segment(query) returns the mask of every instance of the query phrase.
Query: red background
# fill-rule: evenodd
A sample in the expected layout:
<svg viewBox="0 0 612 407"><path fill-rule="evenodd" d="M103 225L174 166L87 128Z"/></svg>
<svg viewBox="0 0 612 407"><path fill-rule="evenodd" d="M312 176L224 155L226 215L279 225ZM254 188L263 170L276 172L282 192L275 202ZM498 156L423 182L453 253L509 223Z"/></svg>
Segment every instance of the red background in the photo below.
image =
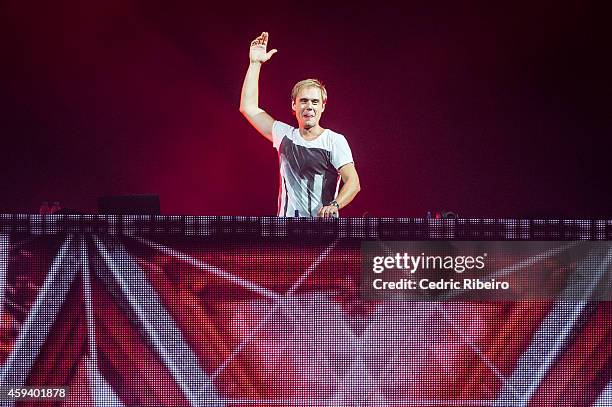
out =
<svg viewBox="0 0 612 407"><path fill-rule="evenodd" d="M262 71L261 104L277 119L292 122L288 95L293 83L306 77L318 77L328 86L329 100L322 124L348 136L362 182L362 192L344 214L358 217L366 211L375 216L423 216L427 210L451 209L467 217L521 217L525 216L610 217L609 160L611 65L605 60L610 32L603 24L605 12L583 4L563 6L553 2L498 6L472 4L468 6L407 4L399 8L372 5L286 2L221 3L195 2L180 3L106 0L102 1L17 2L3 3L0 37L3 53L0 66L2 155L0 207L1 212L35 212L42 200L61 200L63 206L94 213L98 195L158 192L164 213L274 215L277 189L276 151L247 124L238 111L240 88L246 67L249 42L263 30L270 31L270 46L280 50Z"/></svg>

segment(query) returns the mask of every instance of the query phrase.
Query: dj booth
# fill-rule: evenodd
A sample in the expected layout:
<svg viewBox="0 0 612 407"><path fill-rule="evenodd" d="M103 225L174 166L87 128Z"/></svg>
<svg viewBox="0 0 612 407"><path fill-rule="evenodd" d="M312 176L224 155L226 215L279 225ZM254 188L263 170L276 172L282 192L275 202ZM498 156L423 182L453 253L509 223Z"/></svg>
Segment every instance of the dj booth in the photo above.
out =
<svg viewBox="0 0 612 407"><path fill-rule="evenodd" d="M411 218L342 218L338 219L123 215L0 215L0 323L1 404L31 405L365 406L612 406L612 302L604 295L612 284L612 220L415 219ZM503 258L504 276L546 264L545 281L549 276L570 275L555 296L477 299L466 297L371 298L363 289L364 250L372 245L388 249L394 241L426 247L433 242L452 246L461 242L480 242L478 247L502 247L507 244L545 242L562 254L568 244L592 244L566 262L552 262L539 252L528 259ZM599 290L582 290L579 298L566 288L573 277Z"/></svg>

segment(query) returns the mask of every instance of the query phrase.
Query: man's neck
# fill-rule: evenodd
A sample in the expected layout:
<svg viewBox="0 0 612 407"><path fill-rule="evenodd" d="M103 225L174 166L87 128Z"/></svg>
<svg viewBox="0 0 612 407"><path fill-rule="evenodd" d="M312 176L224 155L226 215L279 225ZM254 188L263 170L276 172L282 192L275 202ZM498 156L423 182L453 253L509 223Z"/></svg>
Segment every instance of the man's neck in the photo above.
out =
<svg viewBox="0 0 612 407"><path fill-rule="evenodd" d="M313 140L320 136L324 131L325 129L318 125L310 128L300 128L299 131L302 137L306 140Z"/></svg>

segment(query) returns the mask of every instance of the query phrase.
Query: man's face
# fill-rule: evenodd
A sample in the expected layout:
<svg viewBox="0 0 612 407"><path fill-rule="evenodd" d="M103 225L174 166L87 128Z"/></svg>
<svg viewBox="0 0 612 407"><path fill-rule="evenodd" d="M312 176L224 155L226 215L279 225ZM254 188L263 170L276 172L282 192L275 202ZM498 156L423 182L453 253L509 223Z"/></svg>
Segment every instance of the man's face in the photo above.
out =
<svg viewBox="0 0 612 407"><path fill-rule="evenodd" d="M321 91L319 88L313 86L301 88L292 104L292 108L295 112L298 123L300 128L310 129L317 126L326 105L323 103Z"/></svg>

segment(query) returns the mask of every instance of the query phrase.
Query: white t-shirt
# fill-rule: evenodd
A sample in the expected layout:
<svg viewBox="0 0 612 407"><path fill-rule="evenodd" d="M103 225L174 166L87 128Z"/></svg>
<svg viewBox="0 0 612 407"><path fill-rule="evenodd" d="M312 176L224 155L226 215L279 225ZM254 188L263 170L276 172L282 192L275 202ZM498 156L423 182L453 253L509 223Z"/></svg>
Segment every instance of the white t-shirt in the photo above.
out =
<svg viewBox="0 0 612 407"><path fill-rule="evenodd" d="M351 150L344 136L328 129L324 130L322 134L314 140L308 141L301 136L298 129L279 121L275 121L272 129L273 145L278 151L279 156L280 178L278 205L278 216L296 216L296 210L299 217L315 217L320 208L335 199L337 194L340 180L339 169L344 165L353 162Z"/></svg>

